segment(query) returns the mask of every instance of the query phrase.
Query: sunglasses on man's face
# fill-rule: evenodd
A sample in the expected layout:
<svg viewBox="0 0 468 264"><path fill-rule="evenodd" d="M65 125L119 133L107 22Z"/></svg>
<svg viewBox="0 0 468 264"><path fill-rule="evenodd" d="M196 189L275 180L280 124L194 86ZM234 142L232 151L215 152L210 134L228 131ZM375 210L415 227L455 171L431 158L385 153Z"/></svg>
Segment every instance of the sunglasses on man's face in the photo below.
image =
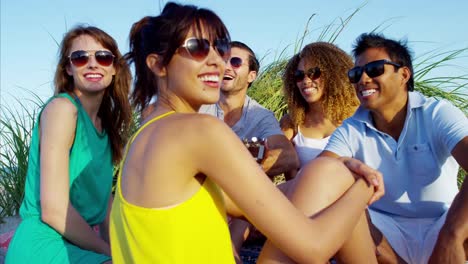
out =
<svg viewBox="0 0 468 264"><path fill-rule="evenodd" d="M185 40L184 44L181 47L185 48L187 51L194 59L199 60L206 58L209 53L211 44L209 40L201 38L190 38ZM212 45L219 55L226 61L229 56L230 50L230 45L228 40L224 39L215 39Z"/></svg>
<svg viewBox="0 0 468 264"><path fill-rule="evenodd" d="M312 80L317 80L321 75L321 71L319 67L315 67L307 70L307 72L305 72L301 70L296 70L294 74L294 78L296 82L302 82L304 79L307 74L307 77Z"/></svg>
<svg viewBox="0 0 468 264"><path fill-rule="evenodd" d="M241 67L243 63L243 60L239 57L231 57L229 61L230 65L231 63L232 68L235 68L236 69Z"/></svg>
<svg viewBox="0 0 468 264"><path fill-rule="evenodd" d="M398 64L386 59L382 59L384 60L379 60L370 62L366 64L363 66L357 66L348 71L348 77L351 83L356 84L354 83L358 83L361 78L363 73L365 72L370 78L374 78L379 76L382 75L385 71L385 64L389 64L395 66L398 70L398 68L403 67L399 64Z"/></svg>
<svg viewBox="0 0 468 264"><path fill-rule="evenodd" d="M90 56L94 56L97 62L102 66L109 66L113 64L115 56L109 51L103 50L98 50L93 53L95 54L91 54L92 51L78 50L73 52L72 52L70 56L69 57L71 64L75 66L76 67L81 67L85 65L89 62Z"/></svg>

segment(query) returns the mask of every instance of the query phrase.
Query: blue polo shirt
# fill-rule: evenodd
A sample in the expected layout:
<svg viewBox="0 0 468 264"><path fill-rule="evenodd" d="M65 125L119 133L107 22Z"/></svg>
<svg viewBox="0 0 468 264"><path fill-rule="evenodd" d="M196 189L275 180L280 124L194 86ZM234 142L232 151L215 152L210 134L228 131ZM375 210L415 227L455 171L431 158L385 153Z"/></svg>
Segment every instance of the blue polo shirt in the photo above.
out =
<svg viewBox="0 0 468 264"><path fill-rule="evenodd" d="M388 214L406 217L425 218L437 217L441 215L447 210L458 191L457 184L457 173L460 166L451 155L454 146L464 138L468 136L468 121L464 113L447 101L427 98L417 92L409 92L408 108L404 126L398 141L375 128L369 110L360 107L353 116L346 120L332 135L325 149L340 156L353 157L382 172L384 179L386 193L380 200L371 205L371 208Z"/></svg>
<svg viewBox="0 0 468 264"><path fill-rule="evenodd" d="M265 139L274 135L283 135L280 125L273 112L265 108L256 101L248 96L246 96L242 111L242 115L240 119L231 129L236 133L238 137L242 139L246 138L251 139L252 137L256 137L260 139ZM218 104L213 104L211 105L203 105L198 112L208 114L215 116L224 121L224 112Z"/></svg>

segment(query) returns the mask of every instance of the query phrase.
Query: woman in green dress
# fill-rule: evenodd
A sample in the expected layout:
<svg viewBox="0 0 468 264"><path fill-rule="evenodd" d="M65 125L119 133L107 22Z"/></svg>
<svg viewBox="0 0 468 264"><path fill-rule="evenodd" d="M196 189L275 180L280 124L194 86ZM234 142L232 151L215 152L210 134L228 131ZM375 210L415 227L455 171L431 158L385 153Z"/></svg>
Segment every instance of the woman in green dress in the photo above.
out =
<svg viewBox="0 0 468 264"><path fill-rule="evenodd" d="M58 64L55 75L55 94L47 102L40 112L35 125L31 142L25 188L25 196L20 209L22 221L15 233L7 254L6 263L111 263L108 233L108 217L110 209L113 166L121 159L123 146L131 118L131 110L128 99L131 76L128 65L122 59L115 40L105 32L95 27L85 26L77 26L68 32L62 41ZM99 224L99 234L92 229Z"/></svg>

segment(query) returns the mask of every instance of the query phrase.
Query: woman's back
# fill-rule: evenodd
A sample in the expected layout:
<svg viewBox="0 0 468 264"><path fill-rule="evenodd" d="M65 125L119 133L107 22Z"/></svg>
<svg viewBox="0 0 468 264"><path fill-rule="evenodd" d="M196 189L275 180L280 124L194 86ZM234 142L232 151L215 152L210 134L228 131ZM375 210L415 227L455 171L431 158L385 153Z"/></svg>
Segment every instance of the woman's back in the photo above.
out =
<svg viewBox="0 0 468 264"><path fill-rule="evenodd" d="M226 219L224 200L219 188L208 178L195 169L191 152L192 145L199 145L204 142L192 143L185 142L196 130L188 129L193 121L201 118L196 114L174 114L169 112L151 119L135 134L127 148L129 153L125 158L118 182L111 217L111 242L113 252L121 252L113 255L114 263L135 263L150 261L156 263L187 263L195 259L203 259L205 263L230 263L234 262ZM180 144L170 144L177 141L172 137L179 137ZM151 195L140 195L146 193Z"/></svg>

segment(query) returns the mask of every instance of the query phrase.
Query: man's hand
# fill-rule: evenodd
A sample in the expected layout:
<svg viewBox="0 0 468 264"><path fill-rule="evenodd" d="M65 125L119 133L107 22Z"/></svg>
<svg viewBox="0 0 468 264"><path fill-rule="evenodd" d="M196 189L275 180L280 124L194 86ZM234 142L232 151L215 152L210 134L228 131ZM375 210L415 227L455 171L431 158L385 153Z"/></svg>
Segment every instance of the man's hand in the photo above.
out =
<svg viewBox="0 0 468 264"><path fill-rule="evenodd" d="M374 186L375 193L371 198L368 203L369 205L381 198L385 192L383 178L382 174L378 171L372 168L360 161L356 159L347 157L340 157L339 159L343 162L348 169L352 172L355 177L360 177L365 179L369 184Z"/></svg>

